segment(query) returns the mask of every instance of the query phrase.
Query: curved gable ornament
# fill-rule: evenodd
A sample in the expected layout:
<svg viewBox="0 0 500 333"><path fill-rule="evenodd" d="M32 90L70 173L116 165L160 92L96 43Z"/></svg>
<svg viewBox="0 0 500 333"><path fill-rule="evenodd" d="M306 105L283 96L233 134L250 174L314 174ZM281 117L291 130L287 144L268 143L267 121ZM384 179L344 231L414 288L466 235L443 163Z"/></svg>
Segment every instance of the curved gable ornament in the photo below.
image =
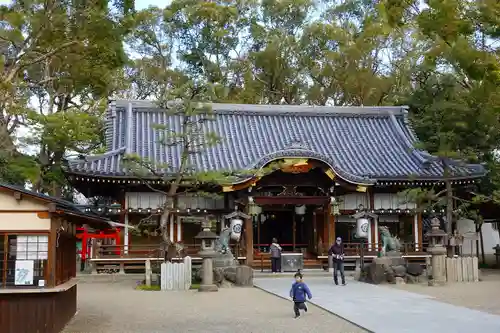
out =
<svg viewBox="0 0 500 333"><path fill-rule="evenodd" d="M368 186L375 184L376 180L371 178L358 176L341 169L331 158L321 153L316 152L309 149L295 148L289 148L270 153L266 155L250 165L247 166L247 169L261 169L271 162L280 159L292 158L309 159L314 159L324 163L337 175L344 180L357 185ZM249 180L249 178L237 183L241 183Z"/></svg>

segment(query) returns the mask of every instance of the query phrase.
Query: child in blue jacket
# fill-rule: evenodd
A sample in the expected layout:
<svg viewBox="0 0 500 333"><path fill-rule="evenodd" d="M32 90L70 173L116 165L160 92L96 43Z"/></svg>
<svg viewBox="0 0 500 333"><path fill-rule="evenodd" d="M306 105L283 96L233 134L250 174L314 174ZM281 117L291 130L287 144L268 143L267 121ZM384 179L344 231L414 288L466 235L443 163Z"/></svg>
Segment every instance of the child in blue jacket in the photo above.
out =
<svg viewBox="0 0 500 333"><path fill-rule="evenodd" d="M308 299L312 299L312 295L308 286L303 282L302 278L303 278L301 273L297 272L294 277L295 277L295 281L292 286L290 292L290 296L294 303L294 308L295 318L297 318L301 315L299 310L303 310L307 313L306 298L306 294Z"/></svg>

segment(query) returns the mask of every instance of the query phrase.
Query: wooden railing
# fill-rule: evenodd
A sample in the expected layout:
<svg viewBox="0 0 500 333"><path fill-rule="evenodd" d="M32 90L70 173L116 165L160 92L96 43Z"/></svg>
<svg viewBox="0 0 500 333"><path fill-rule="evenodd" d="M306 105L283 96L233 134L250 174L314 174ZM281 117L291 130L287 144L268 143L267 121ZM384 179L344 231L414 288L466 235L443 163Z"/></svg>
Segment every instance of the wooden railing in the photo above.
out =
<svg viewBox="0 0 500 333"><path fill-rule="evenodd" d="M361 255L361 249L363 246L363 255L377 255L382 247L382 243L363 243L365 244L357 243L344 243L345 254L350 256ZM427 243L419 244L412 242L401 243L401 254L405 255L416 254L420 253L425 252L427 247ZM326 255L331 244L323 244L323 253L317 253L320 255Z"/></svg>
<svg viewBox="0 0 500 333"><path fill-rule="evenodd" d="M92 259L121 258L163 258L164 256L161 245L152 244L144 245L146 244L134 245L133 244L128 246L122 245L97 245L93 254ZM201 244L184 244L184 251L181 252L182 257L187 256L196 256L200 249ZM235 256L242 256L243 254L239 245L230 245L232 251Z"/></svg>

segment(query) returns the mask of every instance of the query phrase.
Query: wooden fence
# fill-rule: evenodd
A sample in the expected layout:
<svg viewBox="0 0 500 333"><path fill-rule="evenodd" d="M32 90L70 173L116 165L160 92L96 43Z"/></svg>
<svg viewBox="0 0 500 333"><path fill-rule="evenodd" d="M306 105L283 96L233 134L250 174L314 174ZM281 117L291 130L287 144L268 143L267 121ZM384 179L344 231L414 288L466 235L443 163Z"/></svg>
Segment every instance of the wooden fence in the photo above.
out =
<svg viewBox="0 0 500 333"><path fill-rule="evenodd" d="M188 256L184 258L183 263L171 263L169 262L161 264L160 284L162 291L167 291L190 290L192 283L192 268L191 257Z"/></svg>
<svg viewBox="0 0 500 333"><path fill-rule="evenodd" d="M447 282L479 282L479 276L478 257L456 257L454 258L446 258L446 276Z"/></svg>

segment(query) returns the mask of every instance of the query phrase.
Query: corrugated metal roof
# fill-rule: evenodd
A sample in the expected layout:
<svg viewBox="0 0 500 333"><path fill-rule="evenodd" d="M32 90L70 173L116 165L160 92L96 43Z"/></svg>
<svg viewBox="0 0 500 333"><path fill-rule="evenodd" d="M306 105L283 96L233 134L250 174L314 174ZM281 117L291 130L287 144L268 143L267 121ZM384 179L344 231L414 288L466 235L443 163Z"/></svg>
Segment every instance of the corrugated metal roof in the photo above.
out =
<svg viewBox="0 0 500 333"><path fill-rule="evenodd" d="M275 105L211 104L215 116L202 127L205 133L215 133L222 138L222 142L190 156L190 164L196 171L221 170L246 170L261 167L275 159L285 157L297 157L312 158L325 162L341 177L350 182L365 184L371 184L377 180L398 179L441 179L443 169L430 154L414 149L416 137L407 120L407 111L405 107L334 107ZM110 104L107 120L106 138L109 151L103 155L89 157L84 160L69 161L70 172L109 176L128 176L123 167L123 157L128 154L136 154L159 165L170 165L159 172L168 173L179 165L181 149L180 145L168 147L161 143L162 130L155 129L153 125L163 125L176 132L181 132L182 120L180 116L172 114L148 101L115 101ZM456 162L453 167L453 177L458 178L469 178L481 176L485 171L481 165L467 165Z"/></svg>

